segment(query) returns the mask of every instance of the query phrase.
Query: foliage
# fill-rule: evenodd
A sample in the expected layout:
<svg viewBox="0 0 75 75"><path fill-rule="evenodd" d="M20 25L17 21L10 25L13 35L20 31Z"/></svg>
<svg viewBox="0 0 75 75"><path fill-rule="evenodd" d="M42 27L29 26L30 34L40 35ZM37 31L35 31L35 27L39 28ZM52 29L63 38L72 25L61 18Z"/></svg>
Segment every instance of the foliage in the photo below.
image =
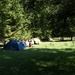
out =
<svg viewBox="0 0 75 75"><path fill-rule="evenodd" d="M75 10L75 1L73 0L45 0L18 0L19 1L11 0L1 0L0 3L0 38L6 39L7 38L11 38L21 40L21 39L25 39L33 37L38 37L42 39L45 39L53 36L54 37L60 36L61 37L69 36L72 37L75 35L74 32L75 34L75 22L74 24L75 19L74 16L75 12L74 8Z"/></svg>
<svg viewBox="0 0 75 75"><path fill-rule="evenodd" d="M54 36L63 36L61 37L66 36L72 36L70 37L74 36L74 32L73 29L75 26L73 22L74 22L74 18L75 14L74 16L75 10L74 12L75 6L74 5L75 1L73 0L72 1L68 0L64 1L66 0L59 0L61 1L57 0L59 1L53 1L52 5L53 4L55 6L60 6L56 9L58 10L56 14L55 13L56 17L55 19L57 20L55 21L57 25L54 24L53 27L55 26L57 27L53 29L53 32ZM58 30L58 31L57 32L57 30ZM58 33L58 34L57 35L57 33Z"/></svg>
<svg viewBox="0 0 75 75"><path fill-rule="evenodd" d="M27 30L27 24L29 24L28 19L25 18L24 15L25 17L23 7L20 2L20 0L17 1L13 0L3 0L1 1L0 2L0 8L1 6L0 11L1 9L0 14L0 19L1 17L0 22L0 33L1 31L0 36L1 36L0 39L2 36L3 39L8 38L16 39L20 39L20 38L24 39L26 37L24 35L28 36L27 35L26 33L29 32L25 30Z"/></svg>

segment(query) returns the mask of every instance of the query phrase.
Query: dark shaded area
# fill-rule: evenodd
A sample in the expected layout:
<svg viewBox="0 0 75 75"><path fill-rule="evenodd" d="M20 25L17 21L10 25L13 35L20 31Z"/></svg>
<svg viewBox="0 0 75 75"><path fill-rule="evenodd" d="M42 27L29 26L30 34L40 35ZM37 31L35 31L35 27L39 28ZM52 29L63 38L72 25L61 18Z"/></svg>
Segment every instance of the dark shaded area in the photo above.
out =
<svg viewBox="0 0 75 75"><path fill-rule="evenodd" d="M0 45L0 47L4 47L4 45Z"/></svg>
<svg viewBox="0 0 75 75"><path fill-rule="evenodd" d="M60 49L51 49L45 48L47 49L43 48L45 49L41 48L43 49L29 48L31 49L27 49L22 51L8 51L0 49L0 75L6 75L4 74L8 75L12 74L10 75L25 75L23 74L28 75L75 75L75 71L74 73L75 67L75 49L69 49L71 48L67 49L69 48L58 50Z"/></svg>

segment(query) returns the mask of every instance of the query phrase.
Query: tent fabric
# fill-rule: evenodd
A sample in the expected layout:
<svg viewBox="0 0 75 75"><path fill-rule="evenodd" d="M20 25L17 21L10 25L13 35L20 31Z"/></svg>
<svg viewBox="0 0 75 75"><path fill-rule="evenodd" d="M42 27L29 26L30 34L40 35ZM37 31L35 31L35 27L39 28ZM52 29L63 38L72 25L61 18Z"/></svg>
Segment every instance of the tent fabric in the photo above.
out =
<svg viewBox="0 0 75 75"><path fill-rule="evenodd" d="M23 43L17 40L12 40L8 42L4 47L5 50L10 50L19 51L25 49L25 47Z"/></svg>
<svg viewBox="0 0 75 75"><path fill-rule="evenodd" d="M41 42L39 38L34 38L33 41L34 39L34 44L41 44Z"/></svg>

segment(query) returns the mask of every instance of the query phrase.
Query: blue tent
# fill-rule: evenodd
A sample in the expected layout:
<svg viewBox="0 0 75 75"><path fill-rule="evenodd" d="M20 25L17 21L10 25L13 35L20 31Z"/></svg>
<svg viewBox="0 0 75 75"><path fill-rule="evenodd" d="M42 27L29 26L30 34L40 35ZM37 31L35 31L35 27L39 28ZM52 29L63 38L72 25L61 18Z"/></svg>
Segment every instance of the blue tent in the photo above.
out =
<svg viewBox="0 0 75 75"><path fill-rule="evenodd" d="M4 47L5 50L10 50L19 51L25 49L25 47L23 43L17 40L12 40L8 42Z"/></svg>

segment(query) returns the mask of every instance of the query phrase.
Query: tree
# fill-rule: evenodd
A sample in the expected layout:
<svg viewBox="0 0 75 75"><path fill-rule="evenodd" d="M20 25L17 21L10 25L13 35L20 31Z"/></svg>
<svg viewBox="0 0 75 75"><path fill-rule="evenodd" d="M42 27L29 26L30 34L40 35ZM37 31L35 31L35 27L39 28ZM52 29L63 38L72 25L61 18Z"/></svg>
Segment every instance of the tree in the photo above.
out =
<svg viewBox="0 0 75 75"><path fill-rule="evenodd" d="M0 38L6 39L7 38L11 38L20 40L18 39L22 40L20 39L25 39L28 34L29 31L27 31L27 25L29 24L29 20L27 19L26 18L24 14L23 6L22 6L20 2L22 1L20 0L17 1L13 0L1 0L0 3L0 11L1 9L0 14L0 30L1 34L0 32Z"/></svg>
<svg viewBox="0 0 75 75"><path fill-rule="evenodd" d="M64 36L70 36L71 37L74 36L74 29L73 28L75 27L74 23L73 22L75 20L71 19L72 17L75 16L74 14L75 14L74 8L75 9L75 6L74 6L75 1L73 0L70 1L70 0L58 0L58 1L56 0L56 1L54 1L52 0L52 5L54 5L56 7L56 6L59 6L59 8L56 9L57 10L57 13L55 13L55 22L56 24L53 23L52 27L55 27L52 29L52 34L53 34L53 36L61 36L61 37L64 37ZM73 30L72 29L73 29Z"/></svg>
<svg viewBox="0 0 75 75"><path fill-rule="evenodd" d="M32 17L31 22L30 26L29 24L29 30L30 28L33 34L33 36L37 35L37 36L41 37L40 36L44 38L50 37L51 36L55 36L53 37L58 36L62 36L60 37L69 36L73 36L74 34L74 23L68 20L68 18L72 18L70 17L74 16L75 10L74 12L75 7L75 5L74 7L75 1L73 0L33 0L35 1L31 0L27 0L25 1L23 0L23 2L25 2L24 6L25 10L29 13L32 13L32 16L30 15Z"/></svg>
<svg viewBox="0 0 75 75"><path fill-rule="evenodd" d="M1 17L0 15L0 33L1 31L0 36L1 36L0 38L11 38L24 39L24 38L26 39L32 37L41 37L39 38L44 39L54 36L54 37L56 36L60 36L62 37L67 36L69 35L70 37L74 36L74 32L75 32L74 28L75 28L74 22L75 20L73 16L75 16L74 13L75 15L75 9L74 11L75 7L74 5L75 1L73 0L17 0L19 1L11 0L1 0L0 3L0 11L1 9L0 13Z"/></svg>
<svg viewBox="0 0 75 75"><path fill-rule="evenodd" d="M44 0L33 0L35 1L31 0L22 0L23 2L25 12L30 13L28 15L31 17L30 22L31 20L31 25L30 23L29 28L32 32L33 37L39 37L43 39L43 38L47 38L50 37L51 33L50 26L49 13L50 12L49 8L50 4L49 6L47 5L51 2Z"/></svg>

